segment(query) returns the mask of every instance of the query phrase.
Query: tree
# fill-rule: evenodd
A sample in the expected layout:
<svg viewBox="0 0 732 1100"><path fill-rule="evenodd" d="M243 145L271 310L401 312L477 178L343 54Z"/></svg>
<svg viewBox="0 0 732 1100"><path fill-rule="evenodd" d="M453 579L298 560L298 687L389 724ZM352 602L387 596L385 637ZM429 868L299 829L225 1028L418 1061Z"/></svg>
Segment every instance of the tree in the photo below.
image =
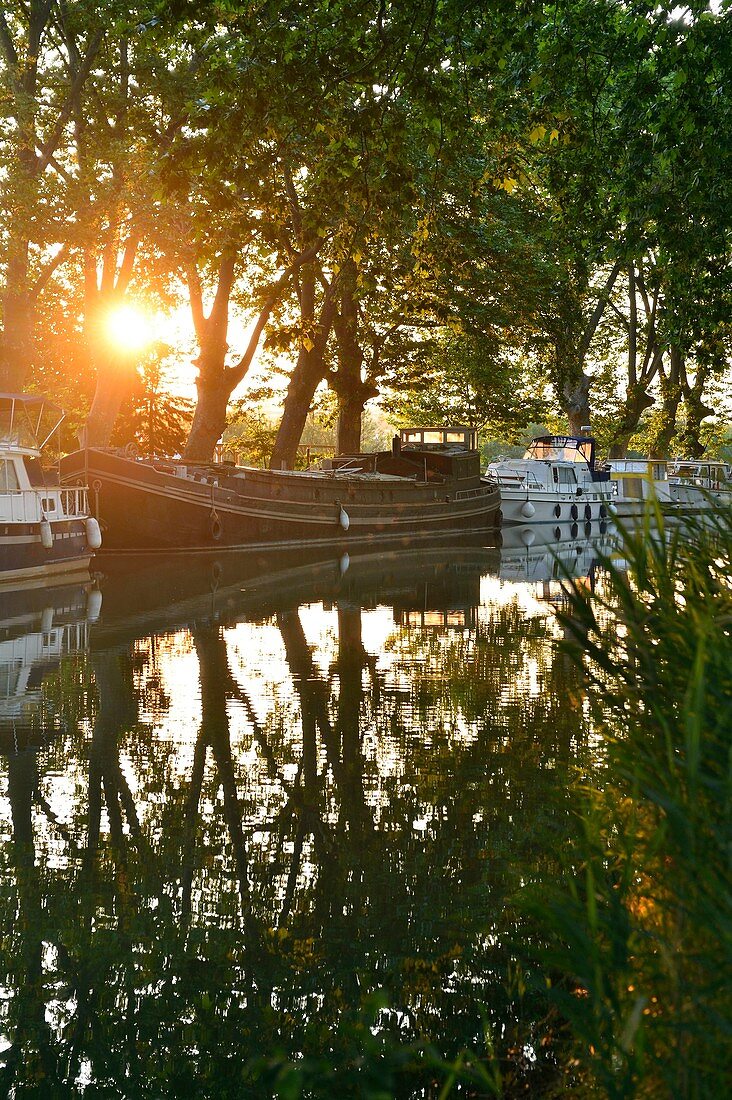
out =
<svg viewBox="0 0 732 1100"><path fill-rule="evenodd" d="M592 377L585 365L596 328L591 320L611 306L611 291L617 276L626 271L628 309L615 312L628 342L625 394L613 443L620 454L644 410L654 401L650 388L660 371L670 414L678 365L718 326L729 295L729 180L727 127L731 24L727 13L715 14L704 4L693 4L682 19L673 4L612 5L567 1L553 5L537 39L534 75L536 90L533 100L537 153L532 162L546 189L553 213L552 232L559 262L565 267L566 308L553 309L547 320L557 350L551 373L571 421L588 415ZM590 292L594 283L600 291L594 307ZM663 361L676 348L671 367ZM638 360L641 335L646 344Z"/></svg>
<svg viewBox="0 0 732 1100"><path fill-rule="evenodd" d="M67 34L72 18L65 4L55 5L49 0L29 0L29 4L8 3L0 13L0 55L4 63L1 73L8 123L0 140L3 172L2 209L4 287L2 294L2 334L0 338L0 388L22 391L35 363L35 315L38 299L68 252L63 220L70 215L67 203L70 123L79 106L91 71L103 42L104 24L94 11L88 14L72 50Z"/></svg>

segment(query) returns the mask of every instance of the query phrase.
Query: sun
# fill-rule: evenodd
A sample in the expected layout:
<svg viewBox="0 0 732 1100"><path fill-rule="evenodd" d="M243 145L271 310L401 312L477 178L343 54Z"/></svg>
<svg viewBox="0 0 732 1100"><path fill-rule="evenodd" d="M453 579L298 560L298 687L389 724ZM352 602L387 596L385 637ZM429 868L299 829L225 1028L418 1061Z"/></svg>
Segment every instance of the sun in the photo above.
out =
<svg viewBox="0 0 732 1100"><path fill-rule="evenodd" d="M153 336L153 320L150 314L136 306L127 304L113 308L108 314L106 320L106 328L109 339L118 348L129 353L140 352L151 343Z"/></svg>

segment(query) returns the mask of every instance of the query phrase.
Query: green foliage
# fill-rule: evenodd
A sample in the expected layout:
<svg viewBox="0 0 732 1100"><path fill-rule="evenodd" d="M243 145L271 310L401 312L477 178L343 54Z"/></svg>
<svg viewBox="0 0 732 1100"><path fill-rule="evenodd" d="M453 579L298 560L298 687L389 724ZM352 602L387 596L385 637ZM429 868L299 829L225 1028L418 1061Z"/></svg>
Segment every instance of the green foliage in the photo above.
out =
<svg viewBox="0 0 732 1100"><path fill-rule="evenodd" d="M111 442L115 446L133 445L140 453L150 456L175 456L181 453L186 441L192 417L192 405L190 401L171 392L167 385L168 378L163 366L159 349L149 356L135 375L134 392L121 409L115 427Z"/></svg>
<svg viewBox="0 0 732 1100"><path fill-rule="evenodd" d="M587 669L589 698L604 741L599 779L578 786L575 796L578 827L570 845L561 882L533 888L525 901L550 939L543 961L553 970L553 999L572 1029L578 1057L609 1097L664 1095L711 1098L724 1093L732 1064L731 995L726 976L732 967L732 871L729 858L732 812L730 737L732 729L732 516L718 511L708 523L681 530L646 531L625 537L623 553L630 567L627 574L608 562L607 585L590 597L577 588L565 627L573 639L573 657Z"/></svg>
<svg viewBox="0 0 732 1100"><path fill-rule="evenodd" d="M276 425L261 409L250 410L245 402L234 403L230 413L226 430L223 437L224 457L229 458L243 465L250 465L256 467L267 467L276 435Z"/></svg>
<svg viewBox="0 0 732 1100"><path fill-rule="evenodd" d="M513 355L494 340L479 335L440 332L435 336L425 339L415 352L411 361L401 362L398 374L391 382L391 391L385 396L384 407L401 424L462 424L507 436L520 434L528 423L537 421L546 415L548 403L532 364L515 351ZM532 380L536 389L530 389Z"/></svg>

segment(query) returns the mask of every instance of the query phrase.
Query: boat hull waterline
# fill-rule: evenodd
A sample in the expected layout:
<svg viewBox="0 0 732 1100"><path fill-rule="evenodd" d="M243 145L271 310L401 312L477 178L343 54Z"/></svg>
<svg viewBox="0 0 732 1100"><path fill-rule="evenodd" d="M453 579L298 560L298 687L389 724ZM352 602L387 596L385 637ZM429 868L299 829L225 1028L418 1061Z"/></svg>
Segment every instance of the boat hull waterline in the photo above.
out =
<svg viewBox="0 0 732 1100"><path fill-rule="evenodd" d="M51 524L53 540L51 549L44 547L39 523L5 525L0 522L0 585L37 578L50 579L73 572L83 572L88 570L92 556L88 546L86 523L84 518L55 521Z"/></svg>
<svg viewBox="0 0 732 1100"><path fill-rule="evenodd" d="M92 509L101 523L105 550L147 550L184 551L219 550L290 543L346 545L374 539L424 538L448 532L491 530L499 523L499 494L495 487L479 480L465 489L458 484L421 484L405 478L240 469L207 470L198 477L180 476L170 464L154 464L105 451L90 449L67 456L62 466L66 483L89 480Z"/></svg>
<svg viewBox="0 0 732 1100"><path fill-rule="evenodd" d="M610 517L611 499L603 494L597 493L579 496L575 493L539 492L517 493L501 485L501 508L504 524L537 524L546 525L551 528L577 525L581 528L585 523L594 523L606 520Z"/></svg>

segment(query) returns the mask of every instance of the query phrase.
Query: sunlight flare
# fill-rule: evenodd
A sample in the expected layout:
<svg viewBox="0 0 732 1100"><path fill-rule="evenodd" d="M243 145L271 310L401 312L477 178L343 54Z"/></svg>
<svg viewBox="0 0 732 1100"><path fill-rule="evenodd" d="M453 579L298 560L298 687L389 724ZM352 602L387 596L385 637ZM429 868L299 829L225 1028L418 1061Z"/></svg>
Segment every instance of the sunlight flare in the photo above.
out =
<svg viewBox="0 0 732 1100"><path fill-rule="evenodd" d="M130 353L140 353L152 342L154 323L152 315L141 307L134 305L126 304L114 308L108 313L106 321L106 328L109 339L119 350Z"/></svg>

